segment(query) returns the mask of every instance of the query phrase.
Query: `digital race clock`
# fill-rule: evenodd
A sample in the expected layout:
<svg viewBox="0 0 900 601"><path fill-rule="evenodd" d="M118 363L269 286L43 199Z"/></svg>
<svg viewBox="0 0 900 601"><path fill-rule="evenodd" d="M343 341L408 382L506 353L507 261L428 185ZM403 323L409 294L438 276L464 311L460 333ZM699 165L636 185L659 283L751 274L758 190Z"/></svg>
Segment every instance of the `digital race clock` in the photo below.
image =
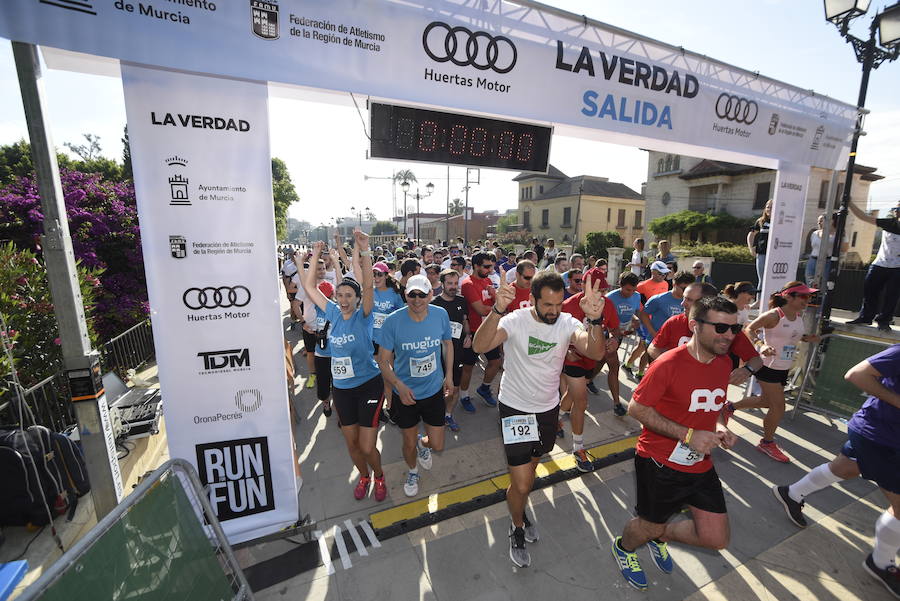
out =
<svg viewBox="0 0 900 601"><path fill-rule="evenodd" d="M547 173L552 128L524 123L372 102L370 106L371 158L397 159Z"/></svg>

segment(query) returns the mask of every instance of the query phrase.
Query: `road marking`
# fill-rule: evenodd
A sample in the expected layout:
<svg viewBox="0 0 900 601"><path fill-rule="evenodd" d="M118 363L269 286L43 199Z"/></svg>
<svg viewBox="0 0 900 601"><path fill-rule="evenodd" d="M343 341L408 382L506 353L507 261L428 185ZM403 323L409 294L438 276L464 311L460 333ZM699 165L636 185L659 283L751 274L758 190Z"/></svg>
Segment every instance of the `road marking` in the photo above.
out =
<svg viewBox="0 0 900 601"><path fill-rule="evenodd" d="M352 567L352 563L349 557L344 539L341 533L340 525L339 527L336 523L333 527L333 537L338 547L339 552L342 565L345 570Z"/></svg>
<svg viewBox="0 0 900 601"><path fill-rule="evenodd" d="M382 546L376 537L369 523L365 521L360 521L359 525L365 533L371 544L374 548L378 548Z"/></svg>
<svg viewBox="0 0 900 601"><path fill-rule="evenodd" d="M328 576L334 574L335 570L331 560L330 554L323 534L321 531L315 530L314 535L318 540L320 555L324 565L327 569Z"/></svg>
<svg viewBox="0 0 900 601"><path fill-rule="evenodd" d="M367 556L368 552L351 520L347 519L344 523L346 528L352 539L357 550L361 556Z"/></svg>

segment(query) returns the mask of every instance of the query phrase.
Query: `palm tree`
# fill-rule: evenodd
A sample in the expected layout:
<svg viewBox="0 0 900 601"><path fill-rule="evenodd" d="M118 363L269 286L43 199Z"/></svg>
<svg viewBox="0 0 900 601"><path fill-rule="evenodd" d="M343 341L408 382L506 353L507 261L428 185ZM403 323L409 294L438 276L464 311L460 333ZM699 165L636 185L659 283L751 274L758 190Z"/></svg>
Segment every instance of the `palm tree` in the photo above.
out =
<svg viewBox="0 0 900 601"><path fill-rule="evenodd" d="M394 182L398 182L401 183L405 181L412 183L417 183L417 179L415 175L412 171L407 169L396 172L393 177Z"/></svg>
<svg viewBox="0 0 900 601"><path fill-rule="evenodd" d="M461 215L463 212L463 202L460 198L456 198L451 201L449 208L449 214L452 216Z"/></svg>

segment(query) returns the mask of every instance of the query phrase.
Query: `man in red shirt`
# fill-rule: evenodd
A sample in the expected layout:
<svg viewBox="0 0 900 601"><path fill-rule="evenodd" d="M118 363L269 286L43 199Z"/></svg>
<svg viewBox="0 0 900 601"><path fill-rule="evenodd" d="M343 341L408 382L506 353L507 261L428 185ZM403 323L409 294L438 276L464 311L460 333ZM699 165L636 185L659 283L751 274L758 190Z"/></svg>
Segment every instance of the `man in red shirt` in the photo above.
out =
<svg viewBox="0 0 900 601"><path fill-rule="evenodd" d="M728 353L734 338L742 330L737 321L737 307L727 298L717 296L698 300L691 307L689 325L694 334L688 343L663 355L650 366L646 375L634 392L628 413L644 425L636 446L635 467L637 501L636 516L626 524L622 535L612 542L612 552L626 581L639 590L647 589L647 581L636 553L638 547L647 544L657 567L665 573L671 573L673 566L666 544L671 541L718 550L727 548L730 536L724 494L710 456L714 447L732 448L738 438L719 421L732 368ZM692 519L668 522L685 504L691 509Z"/></svg>
<svg viewBox="0 0 900 601"><path fill-rule="evenodd" d="M481 251L472 256L473 273L461 285L461 292L468 305L468 319L471 332L476 332L484 317L490 313L495 301L495 289L489 276L494 272L495 258L493 254ZM502 364L501 347L496 347L485 353L487 365L484 371L483 383L475 390L489 407L495 407L497 402L492 393L490 386ZM463 366L460 384L461 394L460 402L465 406L470 400L468 390L474 365L477 361L477 354L470 348L464 348L462 359Z"/></svg>
<svg viewBox="0 0 900 601"><path fill-rule="evenodd" d="M718 294L717 290L713 285L706 283L692 283L685 289L682 304L685 309L684 313L669 318L658 331L648 349L648 354L653 361L667 351L683 345L691 340L693 333L689 325L689 313L694 303L701 298L709 298L714 297ZM757 372L762 365L762 360L753 345L742 331L735 336L729 351L734 363L734 368L730 377L729 383L735 385L743 384L749 377ZM737 367L737 359L744 362L743 366Z"/></svg>
<svg viewBox="0 0 900 601"><path fill-rule="evenodd" d="M560 407L562 413L569 413L571 422L573 445L573 454L578 469L583 472L594 471L593 459L585 450L583 441L584 419L588 401L587 384L596 372L597 362L578 353L574 346L570 345L565 358L563 369L563 384L565 391L561 398ZM607 338L606 355L615 354L618 347L618 337L619 320L614 304L610 302L605 302L602 314L602 326L604 334ZM563 302L562 311L570 314L584 324L586 317L579 303L584 295L583 291L570 297ZM591 281L588 277L585 281L587 286L592 286ZM557 431L562 431L561 420Z"/></svg>
<svg viewBox="0 0 900 601"><path fill-rule="evenodd" d="M521 308L529 308L531 305L530 299L531 289L531 283L536 271L536 267L532 261L528 260L522 260L515 267L516 274L514 282L515 297L506 312L509 312Z"/></svg>

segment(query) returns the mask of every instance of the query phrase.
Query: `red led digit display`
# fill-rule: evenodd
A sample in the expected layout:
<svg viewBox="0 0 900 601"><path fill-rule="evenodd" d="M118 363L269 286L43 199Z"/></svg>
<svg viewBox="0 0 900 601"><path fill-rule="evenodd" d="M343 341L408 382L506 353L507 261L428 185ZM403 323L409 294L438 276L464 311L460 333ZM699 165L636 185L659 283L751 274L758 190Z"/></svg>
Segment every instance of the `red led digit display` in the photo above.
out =
<svg viewBox="0 0 900 601"><path fill-rule="evenodd" d="M547 172L552 128L524 123L379 103L371 103L370 110L370 157L477 166L524 171Z"/></svg>

